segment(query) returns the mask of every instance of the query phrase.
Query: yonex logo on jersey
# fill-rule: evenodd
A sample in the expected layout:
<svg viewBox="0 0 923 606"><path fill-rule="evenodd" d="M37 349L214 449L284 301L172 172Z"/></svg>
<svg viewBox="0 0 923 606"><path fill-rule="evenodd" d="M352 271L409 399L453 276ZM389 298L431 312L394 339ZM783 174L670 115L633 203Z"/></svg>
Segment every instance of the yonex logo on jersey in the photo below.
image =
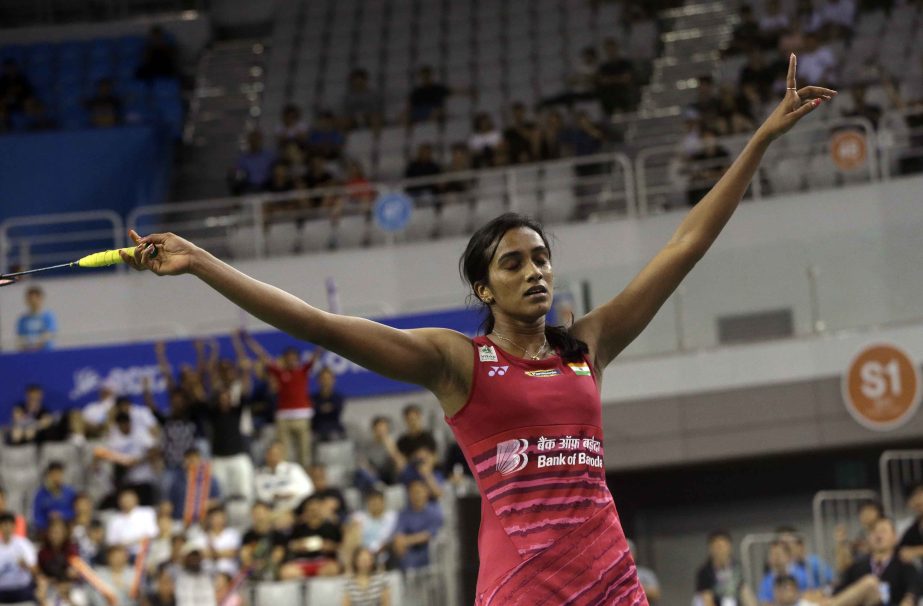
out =
<svg viewBox="0 0 923 606"><path fill-rule="evenodd" d="M504 376L507 372L509 365L505 366L490 366L491 370L487 373L489 377L498 376Z"/></svg>
<svg viewBox="0 0 923 606"><path fill-rule="evenodd" d="M527 452L529 445L528 439L514 439L498 443L497 447L496 462L496 469L502 475L508 475L524 469L528 462L528 457Z"/></svg>

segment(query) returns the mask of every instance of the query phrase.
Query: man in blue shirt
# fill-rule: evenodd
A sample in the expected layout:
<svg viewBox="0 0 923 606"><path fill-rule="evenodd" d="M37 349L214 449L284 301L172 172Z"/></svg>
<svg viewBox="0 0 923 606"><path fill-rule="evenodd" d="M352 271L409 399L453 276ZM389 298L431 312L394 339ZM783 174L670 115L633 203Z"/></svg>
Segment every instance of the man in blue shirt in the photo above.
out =
<svg viewBox="0 0 923 606"><path fill-rule="evenodd" d="M57 331L57 321L55 315L50 310L43 310L44 302L44 294L41 288L37 286L32 286L26 291L26 303L30 311L20 316L17 326L17 332L19 340L19 348L23 351L34 351L51 349L54 344L53 340Z"/></svg>
<svg viewBox="0 0 923 606"><path fill-rule="evenodd" d="M767 564L768 570L764 577L758 594L758 598L761 604L771 604L773 600L774 585L776 578L786 576L794 577L800 592L808 589L807 579L803 569L794 565L793 558L788 544L777 538L770 545Z"/></svg>
<svg viewBox="0 0 923 606"><path fill-rule="evenodd" d="M64 484L64 467L62 463L53 460L47 467L43 484L37 491L33 504L33 525L40 533L46 531L52 517L56 516L69 523L73 520L75 515L74 504L77 494L73 487Z"/></svg>
<svg viewBox="0 0 923 606"><path fill-rule="evenodd" d="M430 562L429 546L443 524L443 516L439 502L430 502L430 492L424 481L414 480L408 486L409 506L399 513L393 544L393 549L402 570L427 567Z"/></svg>

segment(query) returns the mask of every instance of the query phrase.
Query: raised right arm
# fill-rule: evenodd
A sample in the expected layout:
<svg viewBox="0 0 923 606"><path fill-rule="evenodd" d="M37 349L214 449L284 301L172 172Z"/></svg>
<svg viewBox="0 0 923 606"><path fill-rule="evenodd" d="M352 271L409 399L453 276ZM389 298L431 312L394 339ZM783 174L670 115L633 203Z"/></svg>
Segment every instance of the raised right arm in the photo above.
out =
<svg viewBox="0 0 923 606"><path fill-rule="evenodd" d="M137 269L148 269L160 275L191 273L232 302L263 321L297 338L308 341L334 352L368 369L393 379L423 386L440 395L451 381L451 359L456 356L470 357L470 346L466 337L449 330L432 328L408 330L399 330L367 319L333 314L317 309L287 292L246 275L175 234L153 234L142 238L132 231L131 235L138 246L133 257L122 252L123 259ZM155 246L158 254L150 258Z"/></svg>

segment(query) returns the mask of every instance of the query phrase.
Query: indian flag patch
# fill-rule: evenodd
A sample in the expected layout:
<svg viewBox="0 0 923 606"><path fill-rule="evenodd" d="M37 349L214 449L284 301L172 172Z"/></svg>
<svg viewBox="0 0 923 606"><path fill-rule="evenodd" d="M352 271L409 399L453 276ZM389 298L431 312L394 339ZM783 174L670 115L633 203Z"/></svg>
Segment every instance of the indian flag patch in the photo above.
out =
<svg viewBox="0 0 923 606"><path fill-rule="evenodd" d="M587 363L569 363L568 366L573 370L576 375L583 376L591 376L591 371Z"/></svg>

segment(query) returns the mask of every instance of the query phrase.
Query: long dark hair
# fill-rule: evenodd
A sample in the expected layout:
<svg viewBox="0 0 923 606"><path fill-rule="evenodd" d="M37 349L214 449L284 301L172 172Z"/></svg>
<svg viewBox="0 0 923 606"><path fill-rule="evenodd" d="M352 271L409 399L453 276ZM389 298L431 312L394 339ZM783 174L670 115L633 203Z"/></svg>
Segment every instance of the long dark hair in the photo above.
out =
<svg viewBox="0 0 923 606"><path fill-rule="evenodd" d="M480 328L484 335L493 331L495 320L491 308L476 295L476 284L488 282L489 267L499 243L505 233L510 230L524 227L535 231L541 238L550 255L551 247L542 225L530 217L516 213L508 212L497 217L478 229L471 237L459 262L459 269L462 279L470 285L472 291L468 296L469 304L482 306L485 316ZM545 335L551 347L558 351L562 358L569 361L583 361L583 355L588 353L588 346L571 335L567 327L561 325L555 326L545 324Z"/></svg>

